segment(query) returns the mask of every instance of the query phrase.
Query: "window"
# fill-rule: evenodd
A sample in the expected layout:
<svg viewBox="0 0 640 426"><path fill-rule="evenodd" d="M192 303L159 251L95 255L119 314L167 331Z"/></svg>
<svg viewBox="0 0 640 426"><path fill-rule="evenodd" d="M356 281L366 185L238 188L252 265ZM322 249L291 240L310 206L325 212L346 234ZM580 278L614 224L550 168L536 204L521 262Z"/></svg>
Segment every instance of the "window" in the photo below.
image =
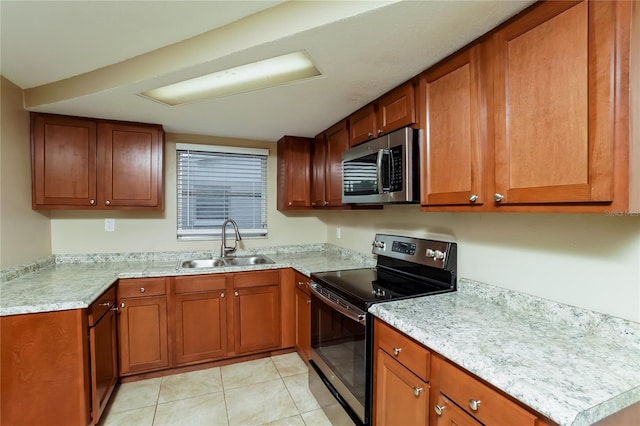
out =
<svg viewBox="0 0 640 426"><path fill-rule="evenodd" d="M226 219L236 220L242 237L267 236L266 206L267 168L268 149L262 149L186 144L176 144L177 162L177 234L179 239L215 238L221 236L221 226ZM229 225L227 232L232 231Z"/></svg>

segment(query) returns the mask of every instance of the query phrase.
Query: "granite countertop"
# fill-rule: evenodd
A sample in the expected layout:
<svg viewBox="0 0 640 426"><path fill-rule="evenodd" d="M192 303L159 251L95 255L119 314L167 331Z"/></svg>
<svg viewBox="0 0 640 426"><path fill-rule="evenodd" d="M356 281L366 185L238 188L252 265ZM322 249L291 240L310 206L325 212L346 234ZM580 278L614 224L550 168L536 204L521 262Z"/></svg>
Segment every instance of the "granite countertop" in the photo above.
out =
<svg viewBox="0 0 640 426"><path fill-rule="evenodd" d="M192 252L137 253L111 254L69 255L58 255L54 258L16 268L16 271L3 271L2 281L0 285L0 316L86 308L94 301L119 278L134 278L172 276L249 271L286 268L291 267L308 276L315 272L342 269L352 269L375 266L375 259L370 255L365 255L326 244L319 244L243 250L239 250L237 255L264 254L276 263L270 264L194 269L176 269L180 260L211 258L212 251Z"/></svg>
<svg viewBox="0 0 640 426"><path fill-rule="evenodd" d="M640 324L618 318L557 303L465 279L459 279L458 292L413 299L376 304L369 310L372 314L395 327L424 345L561 425L589 425L640 401Z"/></svg>

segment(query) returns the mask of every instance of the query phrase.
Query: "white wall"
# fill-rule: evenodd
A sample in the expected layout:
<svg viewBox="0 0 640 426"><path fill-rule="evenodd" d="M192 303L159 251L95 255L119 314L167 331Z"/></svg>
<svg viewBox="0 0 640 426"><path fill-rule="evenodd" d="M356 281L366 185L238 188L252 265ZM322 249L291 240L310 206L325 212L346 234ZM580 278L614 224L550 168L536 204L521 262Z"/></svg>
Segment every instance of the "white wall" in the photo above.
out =
<svg viewBox="0 0 640 426"><path fill-rule="evenodd" d="M4 77L0 76L1 84L0 179L0 269L5 269L33 261L51 254L51 233L48 212L34 212L31 207L30 142L30 128L29 113L23 109L22 90Z"/></svg>
<svg viewBox="0 0 640 426"><path fill-rule="evenodd" d="M132 252L195 250L212 249L219 250L220 240L196 241L178 241L176 237L176 169L175 142L261 147L270 149L268 164L268 238L242 240L241 247L248 248L306 243L326 243L326 225L316 217L307 213L285 215L277 211L276 206L277 187L276 144L271 142L178 134L167 134L165 148L165 206L163 212L99 211L94 212L78 211L52 211L51 230L53 254ZM104 232L104 218L115 218L115 232Z"/></svg>
<svg viewBox="0 0 640 426"><path fill-rule="evenodd" d="M385 206L384 211L348 211L331 213L327 218L328 230L327 239L329 243L367 253L371 251L371 242L375 233L382 232L446 239L458 242L458 266L459 276L640 322L640 216L610 217L603 215L487 213L421 213L418 206L397 206ZM336 227L341 227L341 239L336 238Z"/></svg>

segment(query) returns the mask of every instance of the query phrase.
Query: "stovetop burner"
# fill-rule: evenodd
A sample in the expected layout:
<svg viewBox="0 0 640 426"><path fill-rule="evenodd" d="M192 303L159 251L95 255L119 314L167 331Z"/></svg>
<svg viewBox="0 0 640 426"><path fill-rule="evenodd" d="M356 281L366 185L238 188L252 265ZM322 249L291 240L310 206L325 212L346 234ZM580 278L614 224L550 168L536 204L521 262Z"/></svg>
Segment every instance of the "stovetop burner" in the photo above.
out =
<svg viewBox="0 0 640 426"><path fill-rule="evenodd" d="M312 281L324 287L330 288L355 306L365 310L374 303L391 300L437 294L456 290L457 256L455 243L378 234L373 243L373 253L378 255L377 266L373 268L334 271L311 274Z"/></svg>

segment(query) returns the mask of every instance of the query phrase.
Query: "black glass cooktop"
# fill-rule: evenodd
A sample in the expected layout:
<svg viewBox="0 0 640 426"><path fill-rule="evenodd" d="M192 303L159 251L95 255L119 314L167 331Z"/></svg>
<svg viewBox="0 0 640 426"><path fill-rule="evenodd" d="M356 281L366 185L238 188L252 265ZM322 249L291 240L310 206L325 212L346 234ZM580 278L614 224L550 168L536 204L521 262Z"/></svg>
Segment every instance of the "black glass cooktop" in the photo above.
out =
<svg viewBox="0 0 640 426"><path fill-rule="evenodd" d="M374 303L396 299L414 297L447 292L455 290L455 286L446 281L446 277L439 276L435 278L426 276L413 276L399 272L391 271L379 267L374 268L334 271L311 274L311 280L324 287L328 287L340 295L346 300L365 310Z"/></svg>

